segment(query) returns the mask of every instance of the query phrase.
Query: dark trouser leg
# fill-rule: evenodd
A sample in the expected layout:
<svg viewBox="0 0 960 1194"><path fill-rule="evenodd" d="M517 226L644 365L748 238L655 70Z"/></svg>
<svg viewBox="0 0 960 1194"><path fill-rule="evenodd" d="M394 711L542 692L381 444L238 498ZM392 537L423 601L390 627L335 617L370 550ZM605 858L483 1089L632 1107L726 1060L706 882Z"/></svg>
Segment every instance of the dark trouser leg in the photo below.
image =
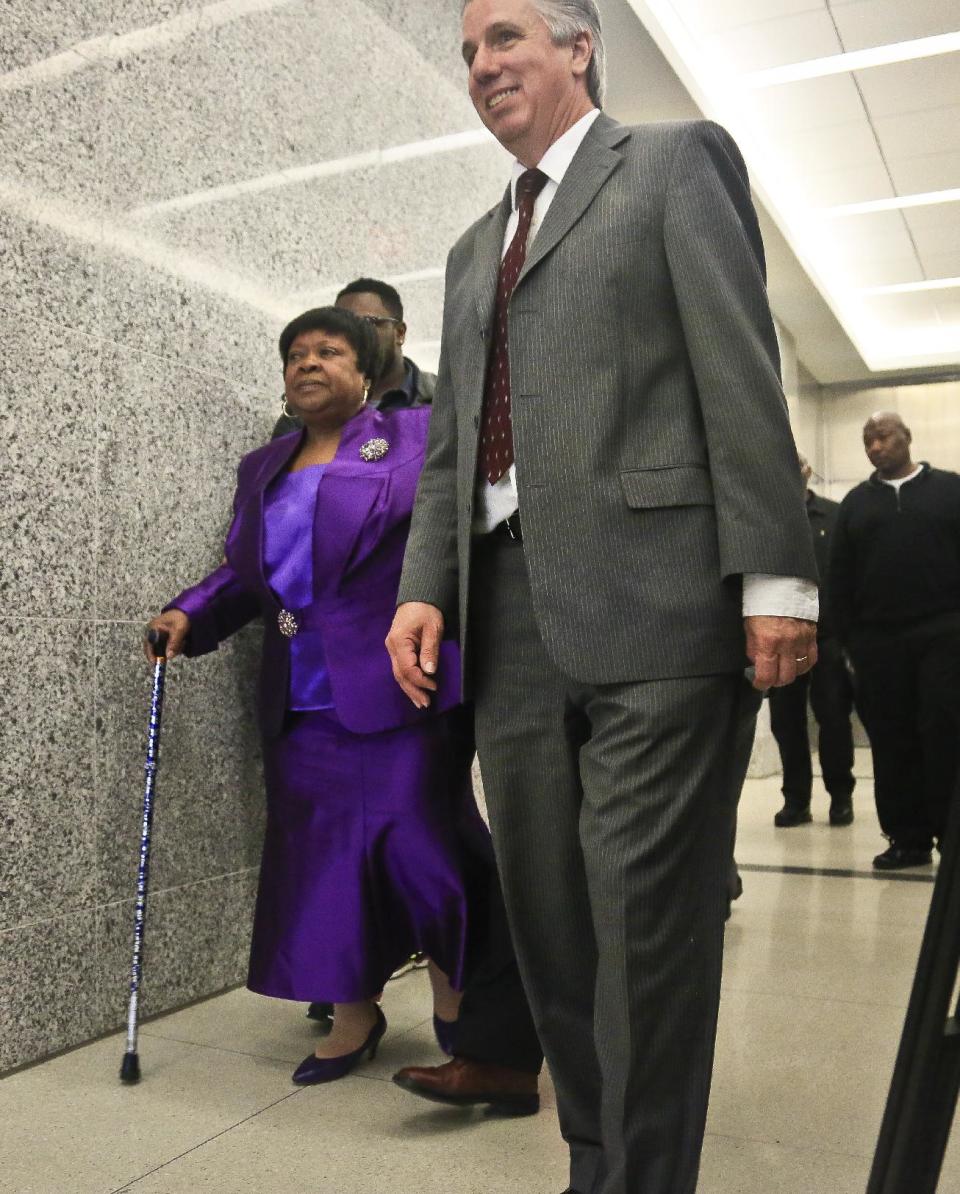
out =
<svg viewBox="0 0 960 1194"><path fill-rule="evenodd" d="M601 1194L694 1194L708 1103L719 1000L730 837L760 697L737 675L606 686L593 690L584 705L593 731L579 759L584 794L580 830L598 950L598 966L594 1020L596 1045L603 1081L603 1139L607 1177Z"/></svg>
<svg viewBox="0 0 960 1194"><path fill-rule="evenodd" d="M941 838L945 832L951 803L955 796L960 765L960 616L950 615L935 619L907 638L917 655L918 679L918 721L923 753L926 811L934 836Z"/></svg>
<svg viewBox="0 0 960 1194"><path fill-rule="evenodd" d="M596 949L578 830L580 799L576 744L567 740L564 730L567 709L563 679L545 654L532 614L522 546L508 542L484 544L475 550L471 625L477 744L505 902L522 978L557 1091L560 1128L571 1154L571 1187L592 1194L601 1176L602 1152L600 1120L601 1082L592 1036Z"/></svg>
<svg viewBox="0 0 960 1194"><path fill-rule="evenodd" d="M806 809L810 804L812 784L812 770L807 718L808 675L804 674L788 686L770 689L769 698L771 726L780 753L783 775L782 789L786 804L792 807Z"/></svg>
<svg viewBox="0 0 960 1194"><path fill-rule="evenodd" d="M454 1052L456 1056L539 1074L543 1063L543 1054L520 977L496 869L492 868L488 873L484 930L473 954L455 1031Z"/></svg>
<svg viewBox="0 0 960 1194"><path fill-rule="evenodd" d="M477 738L504 892L523 977L557 1088L561 1127L571 1149L571 1186L588 1194L690 1194L695 1190L711 1074L733 817L759 698L739 675L597 687L576 685L558 671L543 649L533 616L521 547L506 545L479 548L471 629L475 649Z"/></svg>
<svg viewBox="0 0 960 1194"><path fill-rule="evenodd" d="M917 681L915 657L906 647L897 631L862 629L856 633L849 646L855 669L859 709L870 740L874 766L874 786L878 818L884 834L895 844L906 848L929 849L931 844L931 828L924 809L924 772L921 739L917 719Z"/></svg>
<svg viewBox="0 0 960 1194"><path fill-rule="evenodd" d="M465 803L462 830L470 872L468 887L470 910L466 983L453 1037L453 1052L455 1056L539 1074L544 1059L520 976L509 930L499 878L488 835L479 820L471 790ZM452 755L451 770L469 770L475 753L474 715L472 706L466 705L449 719Z"/></svg>
<svg viewBox="0 0 960 1194"><path fill-rule="evenodd" d="M819 727L818 751L825 786L833 801L848 801L856 784L853 773L854 749L851 722L853 703L853 688L839 643L834 639L828 638L818 641L818 660L810 675L810 702Z"/></svg>

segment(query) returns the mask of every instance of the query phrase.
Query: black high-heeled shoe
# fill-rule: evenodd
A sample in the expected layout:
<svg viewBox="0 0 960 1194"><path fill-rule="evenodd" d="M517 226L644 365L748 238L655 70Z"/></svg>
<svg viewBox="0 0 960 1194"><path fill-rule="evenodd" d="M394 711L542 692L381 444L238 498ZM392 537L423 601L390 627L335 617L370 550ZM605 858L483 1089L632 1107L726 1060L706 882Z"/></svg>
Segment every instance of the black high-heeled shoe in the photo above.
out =
<svg viewBox="0 0 960 1194"><path fill-rule="evenodd" d="M318 1058L312 1053L298 1066L292 1077L294 1083L303 1085L327 1083L345 1076L367 1055L373 1061L380 1041L385 1033L387 1026L386 1020L379 1006L376 1009L377 1019L367 1038L359 1048L342 1056L330 1058Z"/></svg>

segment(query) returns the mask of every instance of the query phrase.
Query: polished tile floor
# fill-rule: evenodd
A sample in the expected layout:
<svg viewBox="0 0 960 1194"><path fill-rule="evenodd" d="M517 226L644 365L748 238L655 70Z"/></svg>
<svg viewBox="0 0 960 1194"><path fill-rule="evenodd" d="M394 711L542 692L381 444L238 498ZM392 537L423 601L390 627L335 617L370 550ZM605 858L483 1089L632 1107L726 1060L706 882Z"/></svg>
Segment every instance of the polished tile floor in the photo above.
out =
<svg viewBox="0 0 960 1194"><path fill-rule="evenodd" d="M123 1037L112 1037L12 1076L0 1084L0 1191L12 1194L197 1194L382 1194L560 1194L567 1175L548 1080L541 1115L523 1120L491 1120L472 1110L450 1110L417 1100L390 1084L390 1074L402 1064L440 1060L431 1038L426 976L416 972L390 984L383 1003L391 1028L375 1061L334 1086L300 1089L290 1086L290 1072L311 1048L311 1027L302 1009L237 991L154 1021L142 1030L140 1049L144 1078L139 1087L125 1088L116 1081ZM818 784L813 825L775 832L771 818L780 801L777 780L749 781L743 795L739 846L745 889L729 924L724 990L713 1093L700 1185L701 1194L863 1194L931 890L931 883L871 876L870 859L882 845L873 813L866 752L858 752L857 822L849 829L831 829L826 822L826 799ZM960 1141L953 1139L940 1190L960 1190Z"/></svg>

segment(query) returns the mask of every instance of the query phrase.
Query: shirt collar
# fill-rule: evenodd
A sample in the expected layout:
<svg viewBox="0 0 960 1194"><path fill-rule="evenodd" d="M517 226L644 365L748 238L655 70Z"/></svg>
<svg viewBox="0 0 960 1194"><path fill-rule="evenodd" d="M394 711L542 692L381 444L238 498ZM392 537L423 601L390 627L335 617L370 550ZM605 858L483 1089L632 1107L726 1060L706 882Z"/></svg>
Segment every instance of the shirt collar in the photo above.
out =
<svg viewBox="0 0 960 1194"><path fill-rule="evenodd" d="M382 410L394 408L399 406L408 407L414 405L417 393L419 380L419 368L410 360L404 357L405 371L404 379L400 386L387 390L376 404L376 409Z"/></svg>
<svg viewBox="0 0 960 1194"><path fill-rule="evenodd" d="M576 154L591 127L600 114L600 109L593 108L554 142L549 147L537 166L556 186L560 185ZM518 161L514 161L511 178L511 203L516 209L516 189L517 181L527 168Z"/></svg>

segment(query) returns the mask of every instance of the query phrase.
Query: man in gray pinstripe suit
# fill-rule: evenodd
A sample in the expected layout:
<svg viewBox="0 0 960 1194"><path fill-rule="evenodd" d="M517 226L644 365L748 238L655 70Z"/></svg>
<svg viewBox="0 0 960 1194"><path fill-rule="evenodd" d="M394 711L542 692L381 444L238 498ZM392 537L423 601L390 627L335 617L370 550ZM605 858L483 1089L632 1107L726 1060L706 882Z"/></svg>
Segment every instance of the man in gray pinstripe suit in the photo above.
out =
<svg viewBox="0 0 960 1194"><path fill-rule="evenodd" d="M462 41L471 97L484 123L518 159L504 200L465 233L448 258L441 362L426 463L415 509L394 626L387 641L398 681L416 705L431 699L444 623L458 621L496 850L522 974L556 1085L561 1126L571 1154L570 1188L581 1194L690 1194L695 1189L706 1114L719 994L725 895L735 806L749 755L759 695L743 678L747 659L754 663L756 689L788 683L815 662L816 574L765 289L763 252L742 158L728 134L708 121L624 128L601 113L604 51L593 0L465 0Z"/></svg>

